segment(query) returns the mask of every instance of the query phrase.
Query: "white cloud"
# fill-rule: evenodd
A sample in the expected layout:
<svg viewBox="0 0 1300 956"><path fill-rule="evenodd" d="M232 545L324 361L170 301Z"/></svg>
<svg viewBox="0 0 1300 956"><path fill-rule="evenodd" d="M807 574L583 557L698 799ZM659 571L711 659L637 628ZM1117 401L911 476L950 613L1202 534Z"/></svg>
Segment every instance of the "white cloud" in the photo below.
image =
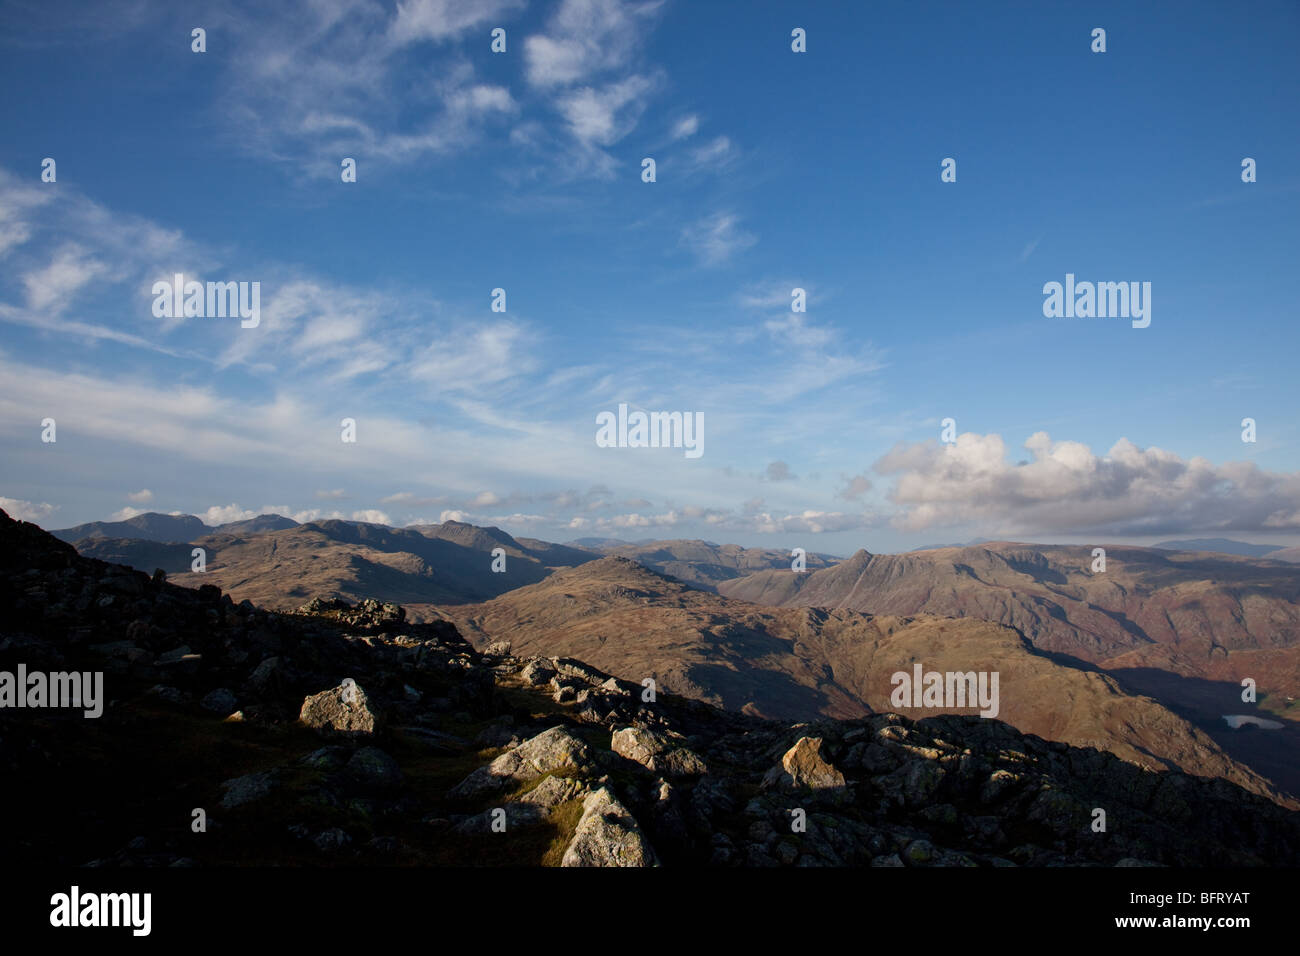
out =
<svg viewBox="0 0 1300 956"><path fill-rule="evenodd" d="M518 322L502 321L490 324L480 324L471 332L438 339L432 342L417 356L409 367L409 375L438 391L478 392L496 384L531 372L537 366L530 353L534 337Z"/></svg>
<svg viewBox="0 0 1300 956"><path fill-rule="evenodd" d="M609 146L621 139L634 127L645 107L643 96L654 87L654 82L645 76L633 75L613 84L601 88L585 87L558 98L557 106L574 137L584 145Z"/></svg>
<svg viewBox="0 0 1300 956"><path fill-rule="evenodd" d="M0 170L0 259L12 249L25 243L30 237L34 228L30 218L31 213L55 198L55 192L48 188L42 189L16 181L6 173Z"/></svg>
<svg viewBox="0 0 1300 956"><path fill-rule="evenodd" d="M373 170L378 165L411 161L429 153L447 153L470 148L494 118L517 109L507 90L478 83L472 63L489 49L488 25L497 26L524 5L523 0L406 0L393 9L369 0L308 0L261 8L262 17L231 19L228 28L233 40L221 97L232 136L238 135L241 147L277 158L296 157L315 175L338 178L338 156L353 156ZM440 51L438 63L430 63L424 44L450 45L462 41L475 45L471 56L457 49Z"/></svg>
<svg viewBox="0 0 1300 956"><path fill-rule="evenodd" d="M15 519L37 523L48 517L56 510L57 506L47 503L34 503L30 501L0 496L0 508Z"/></svg>
<svg viewBox="0 0 1300 956"><path fill-rule="evenodd" d="M73 243L63 245L46 268L23 275L23 283L26 289L27 304L30 309L58 314L67 308L79 290L106 271L106 264L88 256L85 250Z"/></svg>
<svg viewBox="0 0 1300 956"><path fill-rule="evenodd" d="M147 503L153 500L154 494L150 489L142 489L139 491L128 493L127 497L131 501L137 503Z"/></svg>
<svg viewBox="0 0 1300 956"><path fill-rule="evenodd" d="M739 217L732 213L718 212L697 221L683 228L680 241L694 252L701 262L707 265L720 265L737 253L750 247L757 242L757 237L741 229Z"/></svg>
<svg viewBox="0 0 1300 956"><path fill-rule="evenodd" d="M232 522L250 519L258 516L261 512L254 511L241 508L238 504L233 503L225 506L211 506L198 515L208 526L215 526Z"/></svg>
<svg viewBox="0 0 1300 956"><path fill-rule="evenodd" d="M707 168L716 170L726 166L736 157L736 151L730 139L726 136L719 136L708 143L695 149L689 151L689 167L693 169Z"/></svg>
<svg viewBox="0 0 1300 956"><path fill-rule="evenodd" d="M110 514L109 521L124 521L147 512L143 509L139 509L130 506L126 506Z"/></svg>
<svg viewBox="0 0 1300 956"><path fill-rule="evenodd" d="M670 136L673 141L691 137L698 131L700 125L698 116L692 114L685 116L680 119L673 125Z"/></svg>
<svg viewBox="0 0 1300 956"><path fill-rule="evenodd" d="M632 60L649 28L647 19L661 4L657 2L636 4L618 0L561 0L544 33L528 37L523 44L527 81L535 87L548 88L576 83L593 74L620 68Z"/></svg>
<svg viewBox="0 0 1300 956"><path fill-rule="evenodd" d="M387 513L376 509L354 511L351 516L352 520L357 521L385 525L391 525L392 521Z"/></svg>
<svg viewBox="0 0 1300 956"><path fill-rule="evenodd" d="M458 36L468 30L525 6L524 0L475 0L471 4L460 0L409 0L397 3L397 12L388 32L389 38L395 45L402 46L423 40L441 41Z"/></svg>
<svg viewBox="0 0 1300 956"><path fill-rule="evenodd" d="M954 446L930 442L898 445L874 464L876 473L898 476L889 498L903 509L894 523L905 530L972 524L997 534L1078 533L1141 535L1221 531L1300 530L1300 473L1269 473L1248 462L1231 462L1216 466L1202 457L1187 459L1155 447L1143 449L1122 438L1103 456L1094 455L1086 445L1070 441L1053 442L1046 432L1036 432L1024 443L1032 458L1021 464L1009 463L1001 435L961 434Z"/></svg>
<svg viewBox="0 0 1300 956"><path fill-rule="evenodd" d="M764 323L764 328L775 338L800 348L811 349L822 349L834 340L835 335L830 329L814 325L804 313L789 312L778 319L773 319Z"/></svg>
<svg viewBox="0 0 1300 956"><path fill-rule="evenodd" d="M787 279L779 281L754 284L749 286L737 295L738 302L747 308L765 310L774 308L789 312L794 301L793 289L802 288L805 292L805 306L811 306L814 302L813 290L809 289L804 281L796 279Z"/></svg>

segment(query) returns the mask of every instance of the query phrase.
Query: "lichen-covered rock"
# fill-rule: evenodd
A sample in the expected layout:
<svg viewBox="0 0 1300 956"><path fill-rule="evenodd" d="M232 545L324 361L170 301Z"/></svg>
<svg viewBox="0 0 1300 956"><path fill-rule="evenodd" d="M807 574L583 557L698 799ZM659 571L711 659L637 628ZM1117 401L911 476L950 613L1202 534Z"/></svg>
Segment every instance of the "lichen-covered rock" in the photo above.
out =
<svg viewBox="0 0 1300 956"><path fill-rule="evenodd" d="M489 765L477 769L449 791L448 796L455 799L468 798L500 790L512 783L524 783L544 774L567 768L579 768L591 763L593 756L588 745L561 726L555 726L537 735L495 758Z"/></svg>
<svg viewBox="0 0 1300 956"><path fill-rule="evenodd" d="M686 747L678 746L669 738L655 731L634 727L627 727L614 732L611 741L611 750L655 772L675 776L701 775L707 772L707 765L695 752Z"/></svg>
<svg viewBox="0 0 1300 956"><path fill-rule="evenodd" d="M653 849L645 838L632 814L619 802L608 788L601 787L585 797L583 814L563 855L561 865L565 867L611 866L618 867L638 867L657 866L658 862Z"/></svg>
<svg viewBox="0 0 1300 956"><path fill-rule="evenodd" d="M315 729L354 735L374 734L377 722L375 715L370 709L368 699L363 689L351 678L345 678L339 686L307 697L302 706L299 718L304 724Z"/></svg>

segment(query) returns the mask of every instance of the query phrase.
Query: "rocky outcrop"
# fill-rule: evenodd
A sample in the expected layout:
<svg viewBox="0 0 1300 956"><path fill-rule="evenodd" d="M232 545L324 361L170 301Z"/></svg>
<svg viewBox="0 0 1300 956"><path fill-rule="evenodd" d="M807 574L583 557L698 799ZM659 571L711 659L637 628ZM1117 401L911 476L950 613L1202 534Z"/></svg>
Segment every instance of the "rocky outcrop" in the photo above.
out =
<svg viewBox="0 0 1300 956"><path fill-rule="evenodd" d="M642 867L659 865L653 850L646 840L633 816L614 796L608 788L602 787L587 796L583 803L583 813L562 859L562 867Z"/></svg>

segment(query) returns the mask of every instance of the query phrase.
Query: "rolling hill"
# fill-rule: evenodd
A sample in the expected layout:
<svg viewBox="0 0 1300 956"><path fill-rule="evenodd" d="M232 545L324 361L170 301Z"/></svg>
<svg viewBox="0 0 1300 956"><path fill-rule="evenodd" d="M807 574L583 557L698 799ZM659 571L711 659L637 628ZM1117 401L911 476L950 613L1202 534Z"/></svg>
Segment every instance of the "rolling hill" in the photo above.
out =
<svg viewBox="0 0 1300 956"><path fill-rule="evenodd" d="M1260 775L1228 757L1209 736L1151 698L1129 693L1111 676L1036 649L1014 629L980 620L862 613L846 609L770 608L701 591L617 556L554 572L544 580L479 604L443 609L443 613L476 648L509 640L513 654L575 657L633 683L653 678L661 689L735 711L780 719L851 718L888 709L916 717L942 712L975 713L977 709L900 707L891 703L892 675L921 663L926 671L998 671L1000 686L999 718L1025 732L1077 746L1097 747L1150 769L1177 767L1196 775L1221 777L1277 798L1277 790Z"/></svg>

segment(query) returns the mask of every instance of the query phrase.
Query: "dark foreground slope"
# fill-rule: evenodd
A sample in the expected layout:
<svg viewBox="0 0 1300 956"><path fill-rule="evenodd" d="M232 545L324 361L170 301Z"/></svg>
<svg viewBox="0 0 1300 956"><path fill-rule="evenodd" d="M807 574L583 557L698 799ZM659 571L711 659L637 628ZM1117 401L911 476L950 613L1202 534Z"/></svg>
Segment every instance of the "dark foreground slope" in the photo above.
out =
<svg viewBox="0 0 1300 956"><path fill-rule="evenodd" d="M615 680L577 661L481 656L447 623L409 625L397 606L317 602L292 615L236 606L215 588L184 589L138 572L79 557L71 547L0 511L0 670L103 670L108 704L98 720L69 711L0 709L0 810L7 822L0 851L13 864L98 862L103 865L337 864L800 865L1108 865L1139 861L1179 865L1289 865L1300 859L1300 815L1225 782L1148 771L1104 753L1022 735L999 721L954 715L915 721L891 714L791 726L674 698L644 701L642 688ZM1105 810L1105 832L1089 826Z"/></svg>

